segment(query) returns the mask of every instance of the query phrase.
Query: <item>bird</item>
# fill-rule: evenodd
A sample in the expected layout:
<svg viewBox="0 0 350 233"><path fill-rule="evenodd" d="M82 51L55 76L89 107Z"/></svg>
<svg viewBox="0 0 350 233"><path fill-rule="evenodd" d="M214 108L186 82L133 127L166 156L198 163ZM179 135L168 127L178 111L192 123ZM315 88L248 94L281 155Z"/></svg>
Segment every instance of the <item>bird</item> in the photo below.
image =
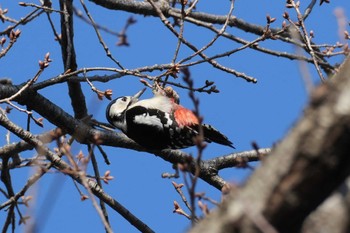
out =
<svg viewBox="0 0 350 233"><path fill-rule="evenodd" d="M117 128L137 143L147 149L151 150L174 149L181 149L196 145L194 138L199 135L199 126L200 122L197 116L190 110L179 104L177 100L168 96L160 91L154 93L154 96L148 99L139 100L139 97L145 92L146 87L133 96L122 96L111 101L106 108L106 118L111 125ZM209 142L213 142L234 148L233 144L227 137L210 125L206 124L201 124L203 132L204 141Z"/></svg>

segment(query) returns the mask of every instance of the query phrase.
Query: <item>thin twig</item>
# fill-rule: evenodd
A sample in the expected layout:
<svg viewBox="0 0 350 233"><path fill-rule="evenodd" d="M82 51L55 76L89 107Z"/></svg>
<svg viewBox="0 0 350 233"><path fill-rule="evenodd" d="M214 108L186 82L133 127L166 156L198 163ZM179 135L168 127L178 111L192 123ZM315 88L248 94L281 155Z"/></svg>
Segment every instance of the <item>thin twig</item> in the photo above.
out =
<svg viewBox="0 0 350 233"><path fill-rule="evenodd" d="M265 40L265 35L263 35L248 43L240 47L223 53L214 55L214 56L208 58L208 60L212 60L215 59L232 55L234 53L236 53L245 49L249 47L253 47L259 42ZM206 62L208 61L206 60L199 60L197 61L196 61L180 65L180 67L185 67L192 66ZM182 63L189 59L187 59L187 58L180 61ZM257 82L256 78L253 82Z"/></svg>
<svg viewBox="0 0 350 233"><path fill-rule="evenodd" d="M4 35L6 34L20 25L24 25L32 20L37 17L44 12L45 12L44 10L36 9L24 17L22 18L13 25L6 28L4 31L0 32L0 35Z"/></svg>
<svg viewBox="0 0 350 233"><path fill-rule="evenodd" d="M249 46L249 48L274 56L287 58L293 60L301 60L306 61L313 64L313 60L304 56L300 56L293 54L285 52L281 52L265 48L260 46L256 44L253 44ZM219 31L219 30L215 28L212 24L206 23L196 20L188 18L186 20L193 23L197 25L208 29L216 33L220 32ZM252 43L250 42L238 37L233 35L226 32L224 32L222 36L238 43L245 45ZM319 64L324 68L330 69L334 69L331 65L323 61L320 61ZM305 46L300 46L303 47Z"/></svg>
<svg viewBox="0 0 350 233"><path fill-rule="evenodd" d="M181 11L180 26L180 32L178 38L177 45L175 50L173 59L172 60L172 64L175 64L181 46L182 40L181 40L183 36L184 29L184 25L185 9L185 3L184 5L182 1L181 7Z"/></svg>
<svg viewBox="0 0 350 233"><path fill-rule="evenodd" d="M61 40L60 36L55 28L53 21L52 21L50 13L47 12L46 15L47 13L47 17L53 32L56 40L57 40L60 45L61 45Z"/></svg>
<svg viewBox="0 0 350 233"><path fill-rule="evenodd" d="M103 157L106 164L109 165L111 164L108 158L108 156L106 152L104 150L101 145L96 145L99 151Z"/></svg>
<svg viewBox="0 0 350 233"><path fill-rule="evenodd" d="M307 18L311 13L317 1L315 0L311 0L311 1L308 6L305 10L304 14L303 15L303 20L305 21Z"/></svg>
<svg viewBox="0 0 350 233"><path fill-rule="evenodd" d="M195 1L191 3L190 7L186 10L185 14L187 15L185 16L189 15L196 6L198 2L198 0L195 0Z"/></svg>
<svg viewBox="0 0 350 233"><path fill-rule="evenodd" d="M120 62L115 59L112 55L108 47L104 41L103 40L102 36L101 36L99 31L94 20L90 14L84 2L84 0L80 0L81 5L82 5L85 12L91 22L92 25L95 31L97 36L100 43L103 47L106 53L107 57L108 57L114 62L118 65L118 67L124 70L124 68L120 63Z"/></svg>
<svg viewBox="0 0 350 233"><path fill-rule="evenodd" d="M199 100L194 94L194 92L190 91L189 96L192 102L193 102L194 108L193 112L196 116L198 120L198 135L193 139L195 143L197 150L197 155L195 159L194 157L194 163L195 167L194 174L193 176L190 175L191 180L191 184L188 191L190 196L191 212L191 219L193 225L196 221L196 216L195 212L196 208L196 201L195 203L196 197L196 188L197 184L201 171L201 164L202 160L203 152L206 147L206 143L204 141L204 133L202 124L203 118L200 113L199 106ZM189 89L193 89L193 81L189 73L188 74L187 72L183 78L185 82L191 88Z"/></svg>
<svg viewBox="0 0 350 233"><path fill-rule="evenodd" d="M182 43L182 39L184 30L184 18L186 14L185 13L185 5L183 1L181 1L181 10L180 27L180 32L178 36L177 44L171 64L175 64L175 63L177 59L180 48ZM169 74L167 74L163 84L163 86L164 88L166 83L167 83L169 76ZM159 80L158 77L157 80Z"/></svg>
<svg viewBox="0 0 350 233"><path fill-rule="evenodd" d="M108 67L97 67L83 68L70 72L65 73L52 78L33 85L32 90L39 90L44 88L58 83L62 83L70 80L74 81L87 82L86 77L75 77L79 74L82 74L95 71L105 71L118 73L113 75L103 77L101 76L89 77L88 79L91 81L107 82L114 79L120 78L126 75L130 75L151 80L155 80L150 76L140 72L150 72L156 70L162 70L166 69L171 68L172 65L166 64L164 65L159 65L149 66L138 68L131 70L121 70L116 68Z"/></svg>
<svg viewBox="0 0 350 233"><path fill-rule="evenodd" d="M53 9L53 8L42 5L38 5L33 3L30 3L20 2L19 5L25 7L33 7L39 9L45 10L47 12L54 12L62 14L67 14L67 12L59 10Z"/></svg>
<svg viewBox="0 0 350 233"><path fill-rule="evenodd" d="M246 81L256 83L257 81L256 79L245 74L221 65L217 61L213 60L209 60L209 58L203 53L199 53L198 55L200 56L206 61L213 66L213 67L226 72L234 75L237 77L245 79ZM152 6L156 11L159 17L165 26L178 38L179 38L179 34L177 32L173 27L171 24L164 15L162 11L157 4L155 4L153 0L147 0ZM198 49L193 45L189 42L183 38L181 38L182 43L183 43L188 47L194 51L198 51Z"/></svg>
<svg viewBox="0 0 350 233"><path fill-rule="evenodd" d="M291 0L291 4L292 4L294 9L296 10L299 23L303 33L303 38L305 41L310 54L312 58L316 69L321 80L322 81L324 82L325 80L319 65L313 48L311 45L311 43L309 35L306 29L306 27L304 23L303 17L300 11L299 7L300 6L296 4L294 0Z"/></svg>
<svg viewBox="0 0 350 233"><path fill-rule="evenodd" d="M9 31L8 37L10 38L10 41L5 49L1 50L0 54L0 58L4 57L12 47L15 43L19 37L21 33L21 32L18 28L15 32L14 30Z"/></svg>
<svg viewBox="0 0 350 233"><path fill-rule="evenodd" d="M217 32L215 36L208 44L204 46L199 50L197 51L193 54L186 58L182 59L179 63L182 63L191 59L200 53L201 53L207 49L214 44L217 39L225 32L228 25L229 20L234 8L234 0L231 0L231 3L229 11L227 15L227 18L224 24L221 29Z"/></svg>
<svg viewBox="0 0 350 233"><path fill-rule="evenodd" d="M176 182L172 181L172 183L176 191L180 196L182 200L185 204L189 211L190 209L191 213L192 211L191 207L186 198L183 192L182 191L182 187L185 185L181 184L177 184Z"/></svg>
<svg viewBox="0 0 350 233"><path fill-rule="evenodd" d="M88 149L93 167L94 173L97 178L96 180L98 185L102 188L102 183L100 179L100 174L97 161L93 150L93 145L88 145ZM103 216L106 229L107 232L109 232L110 228L110 224L107 210L105 204L101 199L100 202L100 206Z"/></svg>
<svg viewBox="0 0 350 233"><path fill-rule="evenodd" d="M87 23L93 26L97 26L95 27L97 28L108 33L112 35L118 36L119 34L119 33L112 30L107 27L97 24L93 25L91 20L86 18L83 14L82 11L81 11L75 7L73 7L73 11L75 15L86 23Z"/></svg>
<svg viewBox="0 0 350 233"><path fill-rule="evenodd" d="M21 88L18 92L11 96L7 98L2 99L1 98L0 103L9 102L13 100L20 95L28 88L34 83L35 83L38 78L43 71L43 69L39 69L39 70L33 78L31 79L23 86Z"/></svg>

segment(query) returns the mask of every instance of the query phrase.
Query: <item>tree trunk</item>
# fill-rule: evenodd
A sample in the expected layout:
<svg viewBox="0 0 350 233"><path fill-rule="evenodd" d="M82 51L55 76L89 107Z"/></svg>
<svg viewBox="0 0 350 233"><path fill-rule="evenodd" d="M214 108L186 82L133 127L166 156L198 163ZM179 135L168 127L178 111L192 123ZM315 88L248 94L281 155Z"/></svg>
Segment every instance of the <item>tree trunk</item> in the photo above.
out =
<svg viewBox="0 0 350 233"><path fill-rule="evenodd" d="M312 93L308 107L304 110L304 115L281 143L276 146L269 157L265 159L243 187L232 192L221 207L209 217L195 227L191 232L209 232L213 233L224 232L300 232L305 218L313 211L342 184L350 172L350 59L347 59L337 75L315 89Z"/></svg>

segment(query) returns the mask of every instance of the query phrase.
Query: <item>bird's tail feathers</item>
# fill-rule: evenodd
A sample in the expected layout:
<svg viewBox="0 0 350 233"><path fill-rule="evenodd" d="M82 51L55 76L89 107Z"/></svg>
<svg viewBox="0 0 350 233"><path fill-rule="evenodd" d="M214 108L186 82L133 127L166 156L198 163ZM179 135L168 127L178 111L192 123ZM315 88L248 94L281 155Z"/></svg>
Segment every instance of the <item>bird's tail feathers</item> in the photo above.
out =
<svg viewBox="0 0 350 233"><path fill-rule="evenodd" d="M216 129L210 125L206 124L203 124L203 130L204 136L206 139L206 140L214 142L220 144L228 146L232 148L236 148L232 145L234 144L224 135Z"/></svg>

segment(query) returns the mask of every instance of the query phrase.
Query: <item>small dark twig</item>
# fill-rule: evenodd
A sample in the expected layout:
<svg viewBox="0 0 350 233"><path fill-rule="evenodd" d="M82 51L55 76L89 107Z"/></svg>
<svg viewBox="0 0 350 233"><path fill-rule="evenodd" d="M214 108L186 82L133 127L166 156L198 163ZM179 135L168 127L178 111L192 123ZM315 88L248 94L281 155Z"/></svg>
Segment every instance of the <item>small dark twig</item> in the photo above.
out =
<svg viewBox="0 0 350 233"><path fill-rule="evenodd" d="M10 41L7 46L7 47L2 50L1 50L0 54L0 58L4 57L10 50L16 42L19 37L21 33L21 32L18 28L16 31L12 30L9 32L8 36L10 40ZM1 43L2 47L6 40L4 36Z"/></svg>
<svg viewBox="0 0 350 233"><path fill-rule="evenodd" d="M119 40L116 45L119 46L130 46L129 41L128 43L128 38L126 33L128 28L132 25L136 23L136 21L131 15L126 22L126 23L122 30L117 35L119 39Z"/></svg>
<svg viewBox="0 0 350 233"><path fill-rule="evenodd" d="M112 164L110 162L107 154L102 147L103 146L97 145L96 145L99 151L103 157L106 164L108 165Z"/></svg>
<svg viewBox="0 0 350 233"><path fill-rule="evenodd" d="M162 11L157 4L155 4L153 0L147 0L152 6L157 13L159 17L163 23L177 38L181 39L181 42L187 46L187 47L196 52L199 50L192 44L186 40L182 37L179 37L179 33L175 30L171 24L165 16ZM237 77L245 79L246 81L256 83L257 81L256 79L249 76L243 73L224 66L220 64L215 60L210 59L203 53L201 52L197 54L202 57L202 59L209 63L210 64L215 68L234 75ZM225 20L227 19L226 17Z"/></svg>
<svg viewBox="0 0 350 233"><path fill-rule="evenodd" d="M95 31L97 36L100 43L103 47L106 53L107 57L108 57L114 62L118 65L119 68L124 69L124 68L119 61L116 60L112 55L107 45L104 41L98 29L94 20L90 14L84 2L84 0L80 0L81 4L82 5L85 12L91 22L92 25Z"/></svg>
<svg viewBox="0 0 350 233"><path fill-rule="evenodd" d="M0 30L0 35L5 35L9 33L9 32L13 30L20 25L24 25L31 21L40 15L44 12L46 12L43 10L35 9L27 15L22 18L13 25L12 25L8 27L3 31L1 32Z"/></svg>
<svg viewBox="0 0 350 233"><path fill-rule="evenodd" d="M86 76L86 80L87 82L90 86L92 91L96 93L98 97L99 100L102 100L104 96L105 97L109 100L111 100L112 94L112 90L110 89L104 90L106 91L101 91L94 86Z"/></svg>
<svg viewBox="0 0 350 233"><path fill-rule="evenodd" d="M12 99L13 100L19 96L35 83L39 77L43 72L49 65L52 60L50 59L50 55L51 54L47 53L46 54L43 61L39 61L39 69L33 78L31 79L20 88L16 93L9 97L0 100L0 103L6 103L13 107L22 112L25 112L32 119L33 119L36 124L42 127L43 126L42 122L42 118L37 119L32 116L32 112L21 108L12 103Z"/></svg>
<svg viewBox="0 0 350 233"><path fill-rule="evenodd" d="M100 177L100 174L97 161L93 150L93 145L88 145L88 149L91 159L91 160L93 167L94 173L96 177ZM107 210L105 204L106 203L101 200L100 201L100 207L107 225L110 227L110 224ZM102 183L100 179L96 179L98 185L102 188ZM108 233L107 227L106 230Z"/></svg>
<svg viewBox="0 0 350 233"><path fill-rule="evenodd" d="M90 25L94 26L91 21L91 20L85 17L82 11L78 9L75 7L73 7L73 11L75 15L86 23L90 24ZM108 33L112 35L118 36L118 32L116 32L112 30L107 27L97 24L95 24L96 28L97 28Z"/></svg>
<svg viewBox="0 0 350 233"><path fill-rule="evenodd" d="M290 0L290 2L297 13L298 20L298 24L299 24L303 34L303 40L304 40L308 50L313 60L314 65L316 69L321 80L322 82L323 80L324 83L325 79L323 75L322 72L318 63L318 60L313 47L311 45L311 40L309 35L306 29L306 27L304 23L303 15L301 13L299 8L299 4L295 3L295 1L294 0Z"/></svg>
<svg viewBox="0 0 350 233"><path fill-rule="evenodd" d="M50 7L43 5L39 5L32 3L19 2L19 5L25 7L33 7L39 9L41 9L47 12L54 12L62 14L67 14L67 12L59 10L54 9Z"/></svg>
<svg viewBox="0 0 350 233"><path fill-rule="evenodd" d="M203 118L201 117L199 109L199 99L195 97L194 92L190 90L189 95L189 96L192 101L194 105L194 110L193 112L196 116L198 120L198 133L197 137L193 139L195 143L197 150L197 156L195 159L195 169L194 176L190 176L191 178L191 185L189 191L191 207L191 219L193 225L196 221L195 208L196 208L195 201L195 191L198 179L200 175L201 171L201 164L203 152L206 147L206 143L204 141L204 133L202 125ZM190 89L193 89L193 81L191 77L189 72L188 72L184 75L183 79Z"/></svg>

